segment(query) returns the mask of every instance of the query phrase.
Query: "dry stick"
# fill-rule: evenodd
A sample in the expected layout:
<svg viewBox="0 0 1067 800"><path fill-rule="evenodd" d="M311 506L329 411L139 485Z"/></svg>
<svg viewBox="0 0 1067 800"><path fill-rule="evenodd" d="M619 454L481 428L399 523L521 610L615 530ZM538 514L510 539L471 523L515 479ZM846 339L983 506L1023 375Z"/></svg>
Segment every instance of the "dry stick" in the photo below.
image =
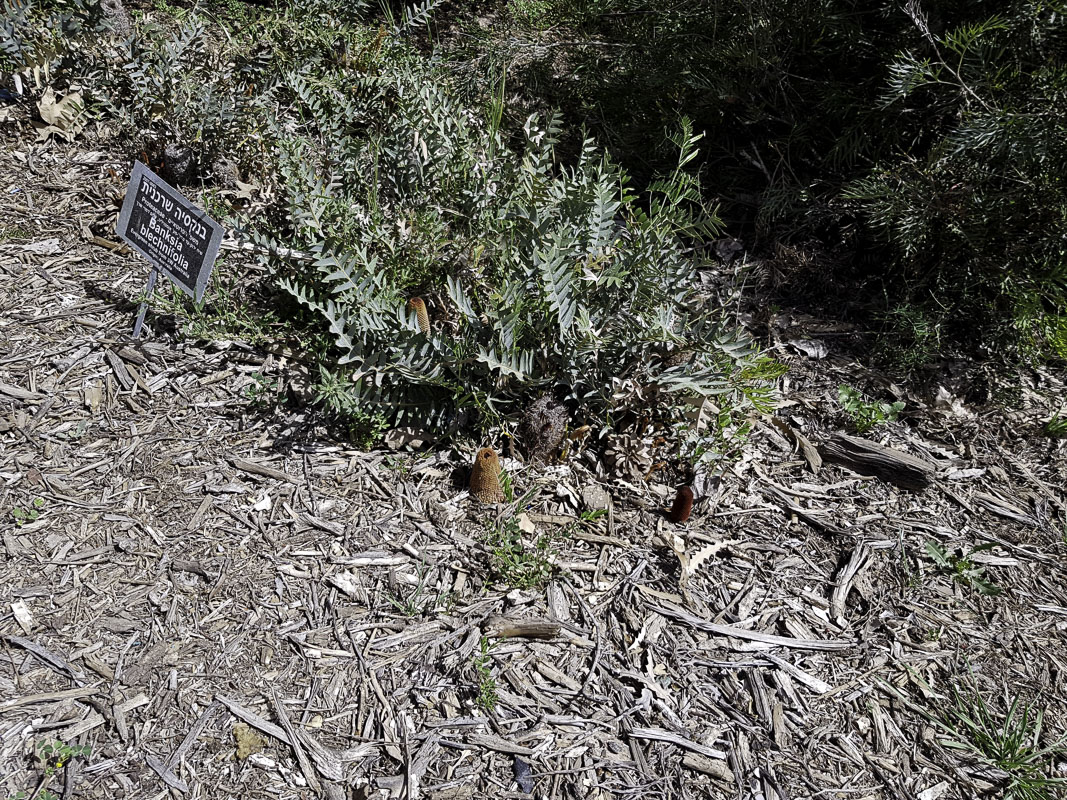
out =
<svg viewBox="0 0 1067 800"><path fill-rule="evenodd" d="M1000 451L1013 466L1017 469L1050 500L1067 516L1067 504L1057 496L1047 484L1040 479L1017 458L1002 446L997 446Z"/></svg>
<svg viewBox="0 0 1067 800"><path fill-rule="evenodd" d="M830 613L833 619L844 621L844 608L847 597L857 576L868 564L871 550L862 542L855 547L849 560L839 573L832 593Z"/></svg>
<svg viewBox="0 0 1067 800"><path fill-rule="evenodd" d="M671 603L660 605L648 603L650 608L665 616L687 624L695 628L721 636L737 638L775 646L822 651L831 651L846 650L853 646L852 642L831 640L791 638L744 629L732 626L713 623L695 615Z"/></svg>
<svg viewBox="0 0 1067 800"><path fill-rule="evenodd" d="M6 636L6 641L10 644L18 645L34 655L47 666L56 671L64 674L76 683L83 684L85 680L85 674L73 666L61 656L55 654L32 641L18 636Z"/></svg>
<svg viewBox="0 0 1067 800"><path fill-rule="evenodd" d="M276 713L283 728L288 737L300 768L308 784L316 794L321 794L321 786L318 781L317 777L308 757L304 751L296 731L289 718L279 695L276 690L272 689L271 694Z"/></svg>
<svg viewBox="0 0 1067 800"><path fill-rule="evenodd" d="M90 686L68 689L22 697L0 702L0 715L6 711L23 706L69 699L80 699L90 697L102 693L99 682ZM8 651L10 656L10 648Z"/></svg>
<svg viewBox="0 0 1067 800"><path fill-rule="evenodd" d="M288 734L284 729L260 717L253 712L227 697L216 695L216 699L224 705L235 716L252 726L286 743L290 743ZM329 780L343 780L343 769L338 757L309 737L300 736L300 742L308 748L321 774ZM374 746L365 745L359 748L351 748L345 751L345 760L355 760L373 751Z"/></svg>
<svg viewBox="0 0 1067 800"><path fill-rule="evenodd" d="M185 793L190 793L191 789L186 782L179 778L164 764L149 753L146 757L146 763L157 773L167 786Z"/></svg>
<svg viewBox="0 0 1067 800"><path fill-rule="evenodd" d="M583 612L592 624L595 632L595 647L591 665L578 691L573 694L562 707L561 711L567 711L578 699L584 695L599 666L602 650L602 632L598 621L584 599L568 579L563 581L578 601Z"/></svg>
<svg viewBox="0 0 1067 800"><path fill-rule="evenodd" d="M528 638L546 640L553 639L559 635L561 628L559 623L543 619L510 619L501 615L496 615L486 620L483 629L486 635L498 638Z"/></svg>
<svg viewBox="0 0 1067 800"><path fill-rule="evenodd" d="M281 470L265 465L241 459L231 459L231 464L240 471L261 476L275 479L281 482L296 483L296 479Z"/></svg>
<svg viewBox="0 0 1067 800"><path fill-rule="evenodd" d="M35 800L40 794L51 780L52 774L46 772L41 778L35 789L29 797L28 800Z"/></svg>
<svg viewBox="0 0 1067 800"><path fill-rule="evenodd" d="M192 726L180 744L166 760L165 765L168 770L172 769L191 747L211 719L224 706L217 700L213 700Z"/></svg>
<svg viewBox="0 0 1067 800"><path fill-rule="evenodd" d="M403 737L405 777L405 783L407 800L417 800L418 794L418 786L414 784L413 775L411 753L407 726L402 724Z"/></svg>

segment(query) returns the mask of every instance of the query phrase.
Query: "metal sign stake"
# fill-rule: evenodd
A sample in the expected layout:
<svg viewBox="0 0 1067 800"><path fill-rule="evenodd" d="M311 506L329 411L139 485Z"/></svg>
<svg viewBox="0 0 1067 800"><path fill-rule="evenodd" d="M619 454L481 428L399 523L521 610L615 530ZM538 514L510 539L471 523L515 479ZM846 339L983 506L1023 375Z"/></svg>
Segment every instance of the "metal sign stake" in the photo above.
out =
<svg viewBox="0 0 1067 800"><path fill-rule="evenodd" d="M146 313L149 300L151 299L158 274L158 270L154 268L150 272L145 291L145 299L140 305L137 318L134 326L132 335L135 340L140 338L141 331Z"/></svg>

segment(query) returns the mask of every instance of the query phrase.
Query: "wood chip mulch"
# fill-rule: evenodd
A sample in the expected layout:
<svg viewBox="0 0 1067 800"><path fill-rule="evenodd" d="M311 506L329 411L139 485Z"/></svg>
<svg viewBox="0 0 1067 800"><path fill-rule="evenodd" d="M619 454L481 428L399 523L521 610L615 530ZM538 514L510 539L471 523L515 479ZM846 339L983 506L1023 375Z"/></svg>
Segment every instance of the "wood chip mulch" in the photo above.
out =
<svg viewBox="0 0 1067 800"><path fill-rule="evenodd" d="M855 472L832 458L850 444L830 409L850 364L779 350L792 367L776 417L758 421L744 457L704 488L687 523L668 522L669 487L603 477L590 453L555 466L514 470L519 490L539 489L521 518L528 540L549 535L556 571L546 586L518 590L493 579L486 531L512 511L473 503L462 481L475 447L420 453L363 452L318 434L310 411L285 406L263 410L249 399L260 375L286 380L285 357L228 342L199 342L170 334L154 312L142 343L128 339L148 268L93 226L115 213L130 165L104 152L56 142L42 147L8 130L0 154L0 581L0 797L44 787L63 798L476 798L959 798L999 795L1006 775L946 743L935 718L952 704L952 686L972 685L1001 714L1014 696L1044 709L1047 742L1064 731L1067 606L1067 442L1037 435L1045 409L1036 399L1064 397L1063 373L1030 376L1031 409L1008 413L926 408L865 436L906 459L918 488ZM34 748L53 740L92 748L48 775ZM961 572L937 565L926 547L931 540L973 571L1001 594L984 596ZM597 481L612 495L610 514L581 520L583 492Z"/></svg>

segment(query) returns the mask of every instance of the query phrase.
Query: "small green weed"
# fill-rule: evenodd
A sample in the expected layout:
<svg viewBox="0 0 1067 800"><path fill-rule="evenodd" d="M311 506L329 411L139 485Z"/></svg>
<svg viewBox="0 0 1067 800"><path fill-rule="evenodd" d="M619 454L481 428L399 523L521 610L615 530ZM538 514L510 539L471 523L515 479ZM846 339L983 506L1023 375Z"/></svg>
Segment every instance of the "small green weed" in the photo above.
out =
<svg viewBox="0 0 1067 800"><path fill-rule="evenodd" d="M944 735L940 742L947 748L965 753L1008 774L1001 787L1005 800L1051 800L1062 795L1067 779L1048 777L1053 757L1059 754L1067 739L1067 734L1042 747L1040 742L1043 725L1043 712L1014 698L1002 719L990 709L976 687L972 685L962 690L953 686L953 702L942 714Z"/></svg>
<svg viewBox="0 0 1067 800"><path fill-rule="evenodd" d="M340 372L332 372L324 367L319 367L319 382L314 386L315 396L314 402L335 414L345 427L348 439L360 449L369 449L377 443L390 426L387 416L380 409L370 410L359 403L348 391L347 379Z"/></svg>
<svg viewBox="0 0 1067 800"><path fill-rule="evenodd" d="M1067 438L1067 416L1056 413L1043 427L1044 435L1054 438Z"/></svg>
<svg viewBox="0 0 1067 800"><path fill-rule="evenodd" d="M497 690L497 683L491 673L491 662L490 653L492 646L487 636L482 636L480 643L480 654L474 658L473 665L478 678L478 693L474 701L479 707L488 712L493 710L499 702Z"/></svg>
<svg viewBox="0 0 1067 800"><path fill-rule="evenodd" d="M875 679L882 688L937 729L939 743L949 750L964 753L972 759L1000 771L1000 783L990 795L1010 800L1050 800L1062 796L1067 779L1048 777L1055 759L1062 757L1067 734L1060 735L1045 746L1041 745L1044 718L1043 711L1023 702L1017 695L1010 699L1005 688L1006 713L993 711L980 692L972 677L962 684L953 684L951 699L937 692L912 666L904 665L912 680L923 689L924 695L938 700L935 710L916 703L891 684L881 679Z"/></svg>
<svg viewBox="0 0 1067 800"><path fill-rule="evenodd" d="M152 300L155 305L184 323L185 335L196 340L228 340L241 341L253 346L275 343L279 330L285 326L274 304L274 297L251 297L244 291L242 278L227 271L225 261L220 258L203 298L198 304L172 285L170 292L158 291Z"/></svg>
<svg viewBox="0 0 1067 800"><path fill-rule="evenodd" d="M6 226L0 227L0 243L15 239L19 239L32 238L29 229L17 226Z"/></svg>
<svg viewBox="0 0 1067 800"><path fill-rule="evenodd" d="M863 434L881 424L892 421L896 421L900 413L904 408L904 404L901 400L891 404L868 401L860 391L847 385L841 385L838 389L838 400L857 432Z"/></svg>
<svg viewBox="0 0 1067 800"><path fill-rule="evenodd" d="M454 606L455 598L452 592L431 594L428 590L429 571L424 565L417 568L418 582L414 587L402 589L399 584L390 589L387 598L390 603L398 612L407 617L423 616L438 608L448 609Z"/></svg>
<svg viewBox="0 0 1067 800"><path fill-rule="evenodd" d="M1055 316L1047 318L1045 323L1047 348L1052 356L1062 361L1067 361L1067 316Z"/></svg>
<svg viewBox="0 0 1067 800"><path fill-rule="evenodd" d="M514 18L524 20L529 23L536 23L543 22L550 12L554 11L554 4L548 0L509 0L507 6L509 14Z"/></svg>
<svg viewBox="0 0 1067 800"><path fill-rule="evenodd" d="M515 588L526 589L544 585L552 575L553 569L550 559L552 554L551 539L547 536L539 536L531 547L524 542L519 517L513 514L500 521L489 524L487 539L490 555L490 571L495 578Z"/></svg>
<svg viewBox="0 0 1067 800"><path fill-rule="evenodd" d="M89 745L70 745L58 740L50 742L46 741L38 742L35 752L39 768L43 774L35 790L29 793L22 789L12 796L10 800L28 800L32 798L39 800L59 800L58 796L51 792L46 788L55 773L73 759L80 757L87 758L91 755L92 749Z"/></svg>
<svg viewBox="0 0 1067 800"><path fill-rule="evenodd" d="M896 555L896 565L905 586L909 588L913 589L919 586L921 582L921 575L910 557L905 542L903 529L899 529L897 539L897 547L894 548Z"/></svg>
<svg viewBox="0 0 1067 800"><path fill-rule="evenodd" d="M502 469L499 475L499 484L506 503L513 503L515 498L514 495L514 485L512 477L506 470Z"/></svg>
<svg viewBox="0 0 1067 800"><path fill-rule="evenodd" d="M12 511L12 515L17 526L21 527L37 520L46 503L43 498L38 497L34 499L28 508L15 507Z"/></svg>
<svg viewBox="0 0 1067 800"><path fill-rule="evenodd" d="M410 475L412 467L411 460L399 456L387 455L382 459L382 464L398 478L403 478Z"/></svg>
<svg viewBox="0 0 1067 800"><path fill-rule="evenodd" d="M277 379L258 372L251 373L252 382L244 387L243 394L245 398L254 409L265 411L273 409L284 403L286 396Z"/></svg>
<svg viewBox="0 0 1067 800"><path fill-rule="evenodd" d="M931 540L926 540L926 549L929 555L941 569L952 576L955 581L971 588L984 596L996 596L1002 593L1002 589L994 584L986 578L984 567L972 561L974 554L990 550L995 547L995 543L987 543L980 545L961 555L950 554L939 544Z"/></svg>
<svg viewBox="0 0 1067 800"><path fill-rule="evenodd" d="M408 591L403 591L398 588L391 591L387 596L390 603L398 612L409 618L419 616L425 611L429 598L425 595L426 581L425 571L419 570L419 583Z"/></svg>

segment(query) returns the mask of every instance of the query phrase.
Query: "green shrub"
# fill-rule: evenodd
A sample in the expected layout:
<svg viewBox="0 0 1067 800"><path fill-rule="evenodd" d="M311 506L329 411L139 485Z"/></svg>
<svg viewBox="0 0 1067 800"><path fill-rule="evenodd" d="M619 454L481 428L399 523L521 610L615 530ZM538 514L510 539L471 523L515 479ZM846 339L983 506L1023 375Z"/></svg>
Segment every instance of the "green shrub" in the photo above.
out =
<svg viewBox="0 0 1067 800"><path fill-rule="evenodd" d="M1063 36L1064 2L925 0L842 5L834 0L656 3L651 0L553 0L550 30L511 14L486 33L471 25L478 51L456 49L453 57L465 77L508 71L509 87L532 104L560 105L572 120L589 121L620 162L644 178L671 156L660 147L662 124L687 114L706 135L699 162L713 172L732 229L756 247L772 250L779 242L820 243L843 294L886 298L886 309L906 306L923 315L929 329L919 342L906 326L887 330L884 353L908 370L951 348L1016 360L1056 350L1045 319L1067 314L1067 189L1062 178L1067 167L1067 115L1062 111L1067 75L1067 37ZM812 294L806 273L783 286L791 294ZM488 59L496 68L474 70Z"/></svg>
<svg viewBox="0 0 1067 800"><path fill-rule="evenodd" d="M11 85L16 74L32 80L30 85L35 86L42 82L47 83L52 75L72 71L79 59L80 42L99 33L103 25L98 0L4 0L0 5L0 85Z"/></svg>
<svg viewBox="0 0 1067 800"><path fill-rule="evenodd" d="M765 409L777 369L729 324L716 300L705 297L695 245L720 232L721 224L691 171L700 138L687 120L679 120L673 166L638 195L624 172L587 138L569 167L559 157L560 120L531 116L515 138L502 133L504 81L490 118L452 89L435 60L420 56L404 39L422 27L440 0L425 0L375 28L358 21L361 4L348 8L332 0L315 0L308 4L254 17L256 36L230 35L192 11L169 20L159 11L142 16L129 39L89 42L79 51L86 94L93 108L119 119L134 151L164 140L192 146L202 166L222 153L276 174L266 189L278 203L244 224L276 252L280 244L314 254L310 265L269 258L278 282L320 319L336 348L321 358L318 395L324 405L375 431L388 421L448 428L472 418L491 426L546 390L560 390L580 417L612 421L627 405L677 417L688 403L716 396L719 427L735 427L752 406ZM430 334L422 333L406 303L414 294L427 297L434 320ZM517 12L542 15L548 6L518 4Z"/></svg>
<svg viewBox="0 0 1067 800"><path fill-rule="evenodd" d="M282 150L293 240L271 244L296 244L318 255L313 271L296 271L282 277L283 286L326 321L338 347L338 370L356 407L390 409L396 420L447 427L466 411L491 425L537 392L561 385L581 415L598 419L611 413L618 395L635 392L668 410L694 398L720 394L731 407L766 402L766 368L745 337L722 326L719 309L700 298L698 265L685 243L717 232L720 222L702 203L698 182L685 171L699 138L686 123L676 141L680 153L675 170L652 185L642 203L628 188L626 176L588 140L575 166L561 170L554 160L559 121L526 121L522 153L513 156L483 119L462 105L430 71L394 64L377 76L365 76L340 99L337 86L288 78L308 117L319 123L313 136L291 137ZM412 293L436 293L438 321L429 335L422 334L405 300ZM669 356L685 353L673 366Z"/></svg>

